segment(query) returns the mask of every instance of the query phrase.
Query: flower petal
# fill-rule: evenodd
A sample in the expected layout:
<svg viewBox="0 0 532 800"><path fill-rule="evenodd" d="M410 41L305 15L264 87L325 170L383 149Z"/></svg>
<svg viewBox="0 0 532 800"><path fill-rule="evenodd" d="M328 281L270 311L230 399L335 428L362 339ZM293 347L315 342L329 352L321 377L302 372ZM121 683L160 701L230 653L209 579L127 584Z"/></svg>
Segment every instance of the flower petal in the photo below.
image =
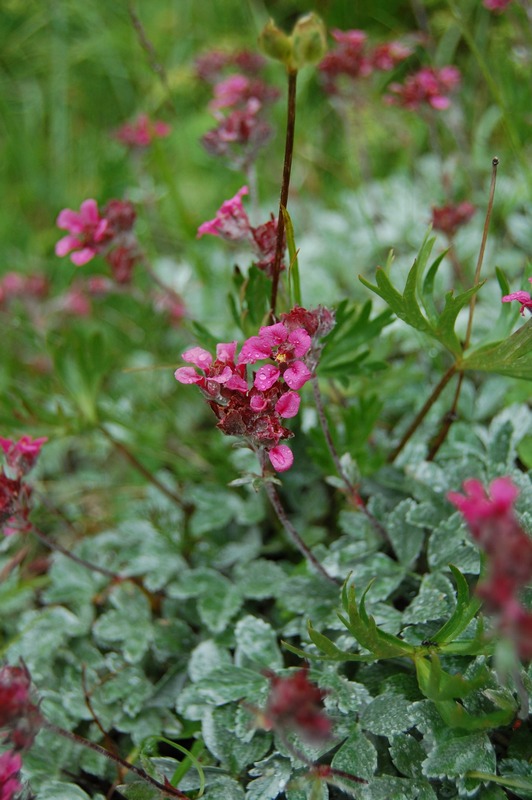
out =
<svg viewBox="0 0 532 800"><path fill-rule="evenodd" d="M286 445L278 445L270 450L268 453L269 458L272 465L276 471L281 472L288 470L292 466L294 458L291 449Z"/></svg>

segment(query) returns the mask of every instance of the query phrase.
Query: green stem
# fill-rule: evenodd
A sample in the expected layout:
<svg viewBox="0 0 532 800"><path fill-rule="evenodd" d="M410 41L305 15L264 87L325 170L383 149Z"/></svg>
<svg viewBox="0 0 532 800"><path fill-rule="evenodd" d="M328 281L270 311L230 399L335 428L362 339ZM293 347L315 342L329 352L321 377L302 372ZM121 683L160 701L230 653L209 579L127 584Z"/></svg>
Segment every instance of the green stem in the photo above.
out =
<svg viewBox="0 0 532 800"><path fill-rule="evenodd" d="M296 100L297 70L288 70L287 122L283 171L277 227L276 249L272 273L272 289L270 307L270 315L273 321L275 320L279 280L284 249L284 232L285 226L283 212L287 207L290 183L293 152L296 112Z"/></svg>

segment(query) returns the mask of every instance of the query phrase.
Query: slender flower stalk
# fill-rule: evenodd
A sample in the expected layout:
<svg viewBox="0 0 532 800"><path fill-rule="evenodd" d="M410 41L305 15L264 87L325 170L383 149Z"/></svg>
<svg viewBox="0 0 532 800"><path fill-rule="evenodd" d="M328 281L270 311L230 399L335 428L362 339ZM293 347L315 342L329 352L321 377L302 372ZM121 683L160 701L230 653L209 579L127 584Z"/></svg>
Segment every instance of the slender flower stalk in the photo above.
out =
<svg viewBox="0 0 532 800"><path fill-rule="evenodd" d="M413 435L444 389L457 370L457 366L455 362L442 377L421 409L405 433L397 446L392 450L387 459L388 463L393 463Z"/></svg>
<svg viewBox="0 0 532 800"><path fill-rule="evenodd" d="M269 500L275 512L289 539L304 557L319 574L331 583L337 586L341 584L337 579L330 575L305 543L288 517L278 494L271 481L265 480L263 485Z"/></svg>
<svg viewBox="0 0 532 800"><path fill-rule="evenodd" d="M389 539L388 533L384 527L367 508L358 491L357 487L349 478L343 467L335 445L333 441L325 412L317 376L315 374L311 380L318 417L326 443L328 449L338 474L344 484L348 498L356 508L362 511L376 531L386 539Z"/></svg>
<svg viewBox="0 0 532 800"><path fill-rule="evenodd" d="M450 410L446 413L441 423L440 428L430 447L427 460L432 461L444 442L453 423L457 418L457 408L463 382L464 373L460 372ZM497 168L500 160L495 156L492 161L492 174L488 202L481 243L474 276L474 286L478 285L480 278L492 211L496 184ZM469 312L467 328L463 346L464 351L469 347L477 295L473 294L469 306Z"/></svg>
<svg viewBox="0 0 532 800"><path fill-rule="evenodd" d="M155 477L151 471L147 469L123 443L115 439L103 425L99 425L99 429L101 432L113 446L142 476L179 507L181 508L183 505L182 499Z"/></svg>
<svg viewBox="0 0 532 800"><path fill-rule="evenodd" d="M95 572L102 574L116 582L122 582L125 578L103 567L94 564L74 554L64 547L51 539L40 530L33 526L30 531L49 549L60 553L74 562L83 566L89 570Z"/></svg>
<svg viewBox="0 0 532 800"><path fill-rule="evenodd" d="M92 750L114 762L129 771L132 772L142 780L159 790L163 796L177 798L180 800L189 800L188 796L173 786L168 781L164 784L152 777L143 769L138 767L117 755L109 751L101 746L59 726L43 718L42 726L52 732L77 744Z"/></svg>
<svg viewBox="0 0 532 800"><path fill-rule="evenodd" d="M287 122L282 182L277 227L277 235L275 255L272 276L272 289L270 307L270 314L272 323L276 318L276 310L279 280L283 255L285 226L283 212L287 207L291 175L292 159L293 155L296 111L296 99L297 71L289 69L287 73L288 77Z"/></svg>

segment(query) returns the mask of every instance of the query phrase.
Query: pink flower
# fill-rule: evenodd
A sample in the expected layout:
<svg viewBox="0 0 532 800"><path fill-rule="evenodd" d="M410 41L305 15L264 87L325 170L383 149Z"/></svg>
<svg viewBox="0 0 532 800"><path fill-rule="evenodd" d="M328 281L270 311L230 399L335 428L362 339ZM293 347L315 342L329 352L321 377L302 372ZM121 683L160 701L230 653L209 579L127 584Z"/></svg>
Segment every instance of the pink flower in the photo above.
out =
<svg viewBox="0 0 532 800"><path fill-rule="evenodd" d="M224 202L218 211L214 219L203 223L198 229L197 236L200 237L207 234L218 236L228 241L239 241L250 239L251 233L251 228L249 218L242 204L242 196L247 195L249 190L247 186L243 186L232 198Z"/></svg>
<svg viewBox="0 0 532 800"><path fill-rule="evenodd" d="M264 336L253 336L246 340L243 345L238 360L238 364L245 364L254 363L259 360L262 360L271 356L272 352L272 347Z"/></svg>
<svg viewBox="0 0 532 800"><path fill-rule="evenodd" d="M495 13L499 14L504 12L509 4L510 4L511 0L483 0L483 4L485 8Z"/></svg>
<svg viewBox="0 0 532 800"><path fill-rule="evenodd" d="M26 749L32 744L33 740L41 725L41 715L36 705L32 703L30 695L31 681L30 675L25 667L4 666L0 671L0 729L8 729L5 738L17 749Z"/></svg>
<svg viewBox="0 0 532 800"><path fill-rule="evenodd" d="M301 399L299 395L292 391L289 391L282 395L277 402L275 406L275 409L282 418L291 418L297 415L300 405Z"/></svg>
<svg viewBox="0 0 532 800"><path fill-rule="evenodd" d="M520 314L524 316L525 309L529 310L532 314L532 300L531 295L527 292L523 291L519 291L502 297L501 302L510 302L516 300L521 304L520 309ZM529 278L529 281L532 282L532 278Z"/></svg>
<svg viewBox="0 0 532 800"><path fill-rule="evenodd" d="M18 793L21 789L22 785L19 780L19 774L22 767L22 762L20 754L11 751L7 751L0 755L0 800L12 800Z"/></svg>
<svg viewBox="0 0 532 800"><path fill-rule="evenodd" d="M166 123L159 121L151 121L146 114L140 114L135 121L125 124L116 131L114 137L127 146L134 148L145 148L150 146L154 139L167 137L171 132L171 127Z"/></svg>
<svg viewBox="0 0 532 800"><path fill-rule="evenodd" d="M77 266L82 266L92 259L102 248L108 237L109 222L100 215L96 201L90 198L81 204L80 212L75 212L69 209L63 209L57 217L57 227L69 231L69 234L58 241L55 248L56 255L62 257L75 250L70 257L72 262Z"/></svg>
<svg viewBox="0 0 532 800"><path fill-rule="evenodd" d="M532 634L531 615L521 607L517 593L532 580L532 538L523 531L514 514L513 505L518 494L518 489L509 478L500 478L493 481L488 492L478 480L472 479L464 482L464 495L450 491L448 498L461 512L467 521L473 537L488 555L487 577L478 584L477 591L486 604L487 610L497 615L499 629L506 635L511 636L521 657L526 658L532 657L532 639L526 637Z"/></svg>
<svg viewBox="0 0 532 800"><path fill-rule="evenodd" d="M373 50L368 46L366 32L358 30L343 31L336 29L331 32L337 44L320 62L319 67L325 90L330 94L341 94L350 88L346 81L350 83L352 88L357 80L371 75L374 69L385 71L391 70L412 53L411 48L399 42L395 41L378 44Z"/></svg>
<svg viewBox="0 0 532 800"><path fill-rule="evenodd" d="M437 110L446 110L450 105L449 92L456 88L460 82L460 71L453 66L447 66L440 69L425 67L421 69L416 73L407 77L404 83L391 83L388 88L391 93L385 98L388 103L398 105L410 110L416 110L423 105L428 105Z"/></svg>
<svg viewBox="0 0 532 800"><path fill-rule="evenodd" d="M308 668L303 668L286 677L280 677L271 672L265 673L271 684L270 693L264 713L266 728L287 732L294 731L304 740L312 744L320 744L330 739L332 731L332 724L323 707L323 700L326 693L308 680Z"/></svg>
<svg viewBox="0 0 532 800"><path fill-rule="evenodd" d="M434 229L444 232L450 239L455 235L459 227L467 223L472 217L477 209L470 202L463 202L458 204L448 204L444 206L432 208L432 224Z"/></svg>
<svg viewBox="0 0 532 800"><path fill-rule="evenodd" d="M278 445L268 450L268 456L272 465L276 471L281 472L286 471L291 468L293 461L293 455L290 449L287 445Z"/></svg>
<svg viewBox="0 0 532 800"><path fill-rule="evenodd" d="M301 361L295 361L284 371L283 376L284 380L291 389L298 390L312 377L312 374L305 364Z"/></svg>
<svg viewBox="0 0 532 800"><path fill-rule="evenodd" d="M280 371L278 368L268 364L259 368L259 369L255 375L254 382L255 388L261 391L266 391L272 387L276 383L280 376Z"/></svg>
<svg viewBox="0 0 532 800"><path fill-rule="evenodd" d="M6 461L9 467L15 470L18 475L23 475L29 471L34 465L39 455L43 444L47 442L49 438L45 437L34 439L29 436L25 435L17 441L0 437L0 447L6 455Z"/></svg>
<svg viewBox="0 0 532 800"><path fill-rule="evenodd" d="M259 151L270 139L273 132L271 127L260 114L262 107L261 103L255 98L251 98L245 108L236 108L225 117L220 115L217 127L206 133L201 140L204 147L211 155L227 157L232 167L244 171L248 169L257 157Z"/></svg>
<svg viewBox="0 0 532 800"><path fill-rule="evenodd" d="M233 74L226 79L216 83L214 89L214 98L209 105L210 111L217 111L223 108L232 107L241 107L245 108L251 99L255 99L262 105L273 102L279 97L279 92L276 88L269 86L258 78L253 79L240 74Z"/></svg>

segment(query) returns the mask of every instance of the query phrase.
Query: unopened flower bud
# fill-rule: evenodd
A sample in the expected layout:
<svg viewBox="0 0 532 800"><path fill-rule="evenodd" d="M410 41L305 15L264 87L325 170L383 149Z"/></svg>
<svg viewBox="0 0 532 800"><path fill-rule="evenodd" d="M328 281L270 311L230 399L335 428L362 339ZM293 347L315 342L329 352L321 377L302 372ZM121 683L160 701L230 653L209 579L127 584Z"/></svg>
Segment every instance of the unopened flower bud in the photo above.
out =
<svg viewBox="0 0 532 800"><path fill-rule="evenodd" d="M327 49L326 36L326 28L321 18L316 13L309 13L299 19L294 27L292 34L292 58L293 66L297 69L309 64L314 64L322 59Z"/></svg>
<svg viewBox="0 0 532 800"><path fill-rule="evenodd" d="M292 51L292 43L290 37L277 27L271 18L261 32L258 40L259 46L265 54L276 60L280 61L288 65L291 59Z"/></svg>

